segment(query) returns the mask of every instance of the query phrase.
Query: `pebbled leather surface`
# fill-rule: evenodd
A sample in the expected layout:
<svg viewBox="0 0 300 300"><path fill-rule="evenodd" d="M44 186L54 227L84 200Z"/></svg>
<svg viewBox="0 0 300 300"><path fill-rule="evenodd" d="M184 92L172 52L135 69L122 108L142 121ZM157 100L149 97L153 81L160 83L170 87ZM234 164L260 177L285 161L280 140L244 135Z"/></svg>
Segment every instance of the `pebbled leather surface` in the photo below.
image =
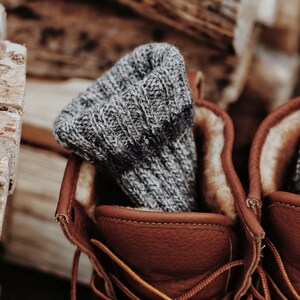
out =
<svg viewBox="0 0 300 300"><path fill-rule="evenodd" d="M197 213L170 213L143 211L119 207L107 206L101 206L96 209L97 225L106 243L116 255L123 260L145 280L172 298L178 297L189 290L211 273L226 263L234 260L237 236L234 232L234 223L228 218L221 215ZM229 277L229 273L225 272L198 295L196 299L216 299L225 296ZM123 280L129 279L123 273Z"/></svg>
<svg viewBox="0 0 300 300"><path fill-rule="evenodd" d="M265 203L263 214L263 224L268 237L272 242L274 244L280 255L287 273L292 284L296 291L300 294L300 195L298 195L286 192L274 192L264 199ZM267 271L271 274L273 278L284 293L289 295L289 299L294 299L294 297L288 293L288 289L285 285L280 275L280 273L272 255L265 256L265 266Z"/></svg>
<svg viewBox="0 0 300 300"><path fill-rule="evenodd" d="M257 206L255 210L257 215L257 221L261 222L268 238L278 251L284 266L284 268L291 283L291 287L283 277L284 271L276 262L273 250L268 246L263 250L262 261L265 268L268 273L288 299L300 299L296 294L300 291L300 211L300 195L285 192L277 191L262 199L262 191L260 167L261 152L268 134L282 119L300 109L300 97L289 101L277 109L270 113L268 117L262 122L254 138L251 148L249 160L249 174L250 186L248 195L248 199L256 202ZM278 294L272 295L272 299L283 299ZM259 212L262 205L262 216ZM282 161L286 158L282 156ZM294 288L295 292L291 292Z"/></svg>

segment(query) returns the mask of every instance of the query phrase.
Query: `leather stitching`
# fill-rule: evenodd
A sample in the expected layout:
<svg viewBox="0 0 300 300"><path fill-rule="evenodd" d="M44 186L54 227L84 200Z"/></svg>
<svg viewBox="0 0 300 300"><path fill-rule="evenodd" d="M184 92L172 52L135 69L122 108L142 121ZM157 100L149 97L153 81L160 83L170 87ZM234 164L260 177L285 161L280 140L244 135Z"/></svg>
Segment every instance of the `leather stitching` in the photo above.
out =
<svg viewBox="0 0 300 300"><path fill-rule="evenodd" d="M293 205L285 203L278 201L274 201L274 202L264 209L264 211L268 211L267 210L273 207L280 206L287 206L285 207L300 209L300 206Z"/></svg>
<svg viewBox="0 0 300 300"><path fill-rule="evenodd" d="M97 221L102 222L111 222L115 223L124 222L134 224L153 225L169 225L188 226L204 226L215 227L223 230L220 231L228 231L228 228L225 227L221 225L215 224L204 223L186 222L147 222L143 221L131 220L124 219L113 217L99 217L98 216Z"/></svg>

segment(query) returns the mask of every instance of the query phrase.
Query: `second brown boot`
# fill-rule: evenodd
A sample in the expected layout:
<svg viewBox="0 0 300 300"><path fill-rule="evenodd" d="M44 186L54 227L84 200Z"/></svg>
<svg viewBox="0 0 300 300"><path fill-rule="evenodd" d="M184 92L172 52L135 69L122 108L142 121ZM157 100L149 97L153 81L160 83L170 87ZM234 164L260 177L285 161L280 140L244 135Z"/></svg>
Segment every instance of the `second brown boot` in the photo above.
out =
<svg viewBox="0 0 300 300"><path fill-rule="evenodd" d="M120 193L117 186L104 176L96 177L95 189L91 194L91 201L76 201L76 191L79 185L83 160L71 155L65 174L56 216L67 238L78 247L74 262L72 300L76 298L75 285L75 276L77 271L79 251L86 253L90 259L95 271L91 286L95 294L101 299L175 299L179 300L192 299L239 299L243 296L252 297L249 292L252 274L256 269L260 256L261 243L264 233L252 209L246 206L245 194L232 164L232 149L234 137L232 122L226 113L209 102L198 100L198 82L196 74L190 74L190 84L195 101L195 137L198 155L197 172L197 185L199 210L195 212L166 212L149 210L142 210L131 207L124 194Z"/></svg>
<svg viewBox="0 0 300 300"><path fill-rule="evenodd" d="M300 299L300 195L293 192L298 190L292 184L297 184L295 176L298 174L296 168L298 158L300 137L300 97L290 101L270 114L264 121L259 128L253 142L251 150L249 167L250 173L250 190L248 202L253 204L258 216L262 223L267 235L263 252L263 266L266 272L269 288L272 295L272 299Z"/></svg>

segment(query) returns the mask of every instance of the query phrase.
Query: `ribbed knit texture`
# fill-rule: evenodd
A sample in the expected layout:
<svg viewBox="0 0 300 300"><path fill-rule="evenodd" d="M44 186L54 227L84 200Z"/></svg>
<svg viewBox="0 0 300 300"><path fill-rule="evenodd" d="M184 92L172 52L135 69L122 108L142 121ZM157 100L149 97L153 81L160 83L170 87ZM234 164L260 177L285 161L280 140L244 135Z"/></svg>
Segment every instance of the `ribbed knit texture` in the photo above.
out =
<svg viewBox="0 0 300 300"><path fill-rule="evenodd" d="M300 194L300 142L299 140L296 156L294 163L295 161L295 163L293 167L291 176L290 181L288 187L288 191L293 193Z"/></svg>
<svg viewBox="0 0 300 300"><path fill-rule="evenodd" d="M183 57L175 47L168 44L147 44L139 47L116 63L114 67L103 75L91 86L65 107L54 123L54 136L61 145L73 151L91 162L114 177L132 201L135 206L140 206L167 211L191 211L196 209L194 194L195 186L195 168L196 154L192 131L193 119L193 110L192 99L187 80Z"/></svg>

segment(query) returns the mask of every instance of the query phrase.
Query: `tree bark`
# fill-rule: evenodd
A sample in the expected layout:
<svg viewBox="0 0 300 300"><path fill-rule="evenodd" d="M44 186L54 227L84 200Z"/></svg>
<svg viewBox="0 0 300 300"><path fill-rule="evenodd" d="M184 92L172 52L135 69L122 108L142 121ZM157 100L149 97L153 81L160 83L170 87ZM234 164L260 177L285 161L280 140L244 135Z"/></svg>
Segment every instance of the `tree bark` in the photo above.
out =
<svg viewBox="0 0 300 300"><path fill-rule="evenodd" d="M26 51L25 47L5 41L6 42L0 41L0 241L1 239L8 194L13 192L16 180L17 167L21 130L21 117L23 109L23 104L25 84L25 63Z"/></svg>
<svg viewBox="0 0 300 300"><path fill-rule="evenodd" d="M23 106L25 86L25 73L26 47L6 41L0 43L0 109L1 107L0 130L1 134L0 141L1 148L7 153L11 153L11 178L10 189L12 193L15 184L16 170L20 138L21 130L21 117L23 110Z"/></svg>

